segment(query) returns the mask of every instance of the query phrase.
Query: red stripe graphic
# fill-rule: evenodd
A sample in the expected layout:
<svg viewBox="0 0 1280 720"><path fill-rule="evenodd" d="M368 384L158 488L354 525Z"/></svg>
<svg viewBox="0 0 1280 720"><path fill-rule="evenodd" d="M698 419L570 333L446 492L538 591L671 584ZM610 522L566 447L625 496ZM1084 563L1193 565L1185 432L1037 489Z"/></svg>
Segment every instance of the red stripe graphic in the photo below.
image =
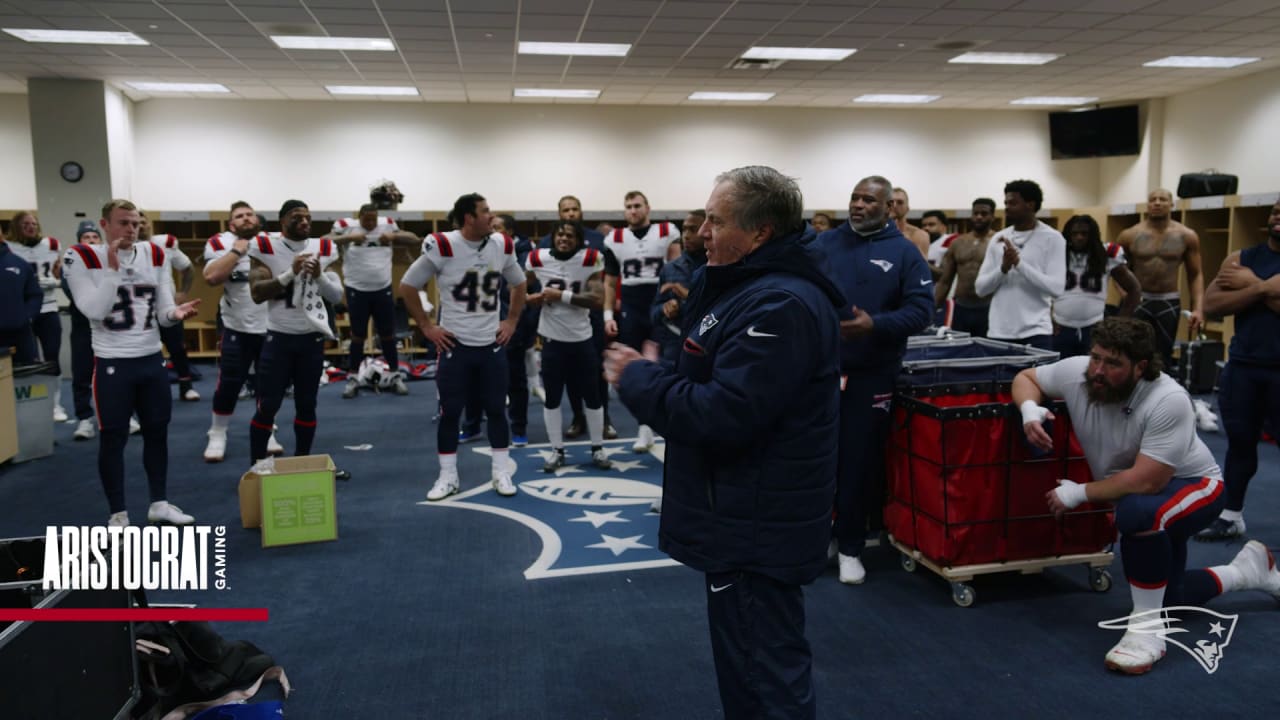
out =
<svg viewBox="0 0 1280 720"><path fill-rule="evenodd" d="M55 608L19 609L0 608L0 622L130 622L199 621L222 622L265 622L269 620L268 608L112 608L90 609Z"/></svg>

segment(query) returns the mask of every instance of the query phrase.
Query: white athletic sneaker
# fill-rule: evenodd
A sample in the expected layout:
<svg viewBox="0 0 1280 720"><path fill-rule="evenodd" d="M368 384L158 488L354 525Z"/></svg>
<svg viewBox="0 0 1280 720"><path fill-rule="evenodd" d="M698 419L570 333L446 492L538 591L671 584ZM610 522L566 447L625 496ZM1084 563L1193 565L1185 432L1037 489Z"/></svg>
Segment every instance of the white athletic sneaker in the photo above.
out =
<svg viewBox="0 0 1280 720"><path fill-rule="evenodd" d="M1165 655L1166 645L1163 639L1153 634L1126 631L1121 640L1106 654L1105 664L1108 669L1132 675L1143 674L1151 670L1153 665Z"/></svg>
<svg viewBox="0 0 1280 720"><path fill-rule="evenodd" d="M459 488L459 477L455 474L448 474L442 472L426 496L428 501L439 501L457 492Z"/></svg>
<svg viewBox="0 0 1280 720"><path fill-rule="evenodd" d="M191 402L199 401L201 399L201 395L194 388L188 387L181 394L181 400Z"/></svg>
<svg viewBox="0 0 1280 720"><path fill-rule="evenodd" d="M654 443L654 435L651 428L646 425L640 425L637 437L633 445L633 452L638 453L648 452L652 447Z"/></svg>
<svg viewBox="0 0 1280 720"><path fill-rule="evenodd" d="M53 408L53 418L54 422L65 422L68 420L68 416L64 408L60 405L55 404Z"/></svg>
<svg viewBox="0 0 1280 720"><path fill-rule="evenodd" d="M73 435L73 440L87 440L96 437L96 431L93 419L87 418L79 421Z"/></svg>
<svg viewBox="0 0 1280 720"><path fill-rule="evenodd" d="M409 394L409 390L402 376L397 375L392 383L392 389L398 396L406 396Z"/></svg>
<svg viewBox="0 0 1280 720"><path fill-rule="evenodd" d="M276 428L274 425L272 432L268 439L267 450L269 455L275 456L284 455L285 453L285 449L278 441L275 434Z"/></svg>
<svg viewBox="0 0 1280 720"><path fill-rule="evenodd" d="M226 445L226 431L219 429L211 429L207 432L208 438L208 442L203 454L203 458L206 463L215 463L224 461Z"/></svg>
<svg viewBox="0 0 1280 720"><path fill-rule="evenodd" d="M354 399L358 393L360 382L357 377L353 375L348 378L342 394L342 399Z"/></svg>
<svg viewBox="0 0 1280 720"><path fill-rule="evenodd" d="M121 511L110 516L108 523L108 527L128 527L130 523L127 511Z"/></svg>
<svg viewBox="0 0 1280 720"><path fill-rule="evenodd" d="M141 427L136 417L130 417L129 424L129 434L136 434L141 431Z"/></svg>
<svg viewBox="0 0 1280 720"><path fill-rule="evenodd" d="M595 468L608 470L614 466L603 449L592 451L591 458L591 463Z"/></svg>
<svg viewBox="0 0 1280 720"><path fill-rule="evenodd" d="M517 488L513 481L509 472L503 471L493 473L492 480L492 486L498 494L507 497L514 496L517 492Z"/></svg>
<svg viewBox="0 0 1280 720"><path fill-rule="evenodd" d="M188 525L194 522L194 517L185 513L179 508L166 501L152 502L147 515L149 522L157 523L162 522L174 525Z"/></svg>
<svg viewBox="0 0 1280 720"><path fill-rule="evenodd" d="M1280 601L1280 573L1277 569L1272 554L1264 544L1256 540L1248 542L1232 561L1230 565L1239 571L1244 585L1239 589L1255 589L1267 592Z"/></svg>
<svg viewBox="0 0 1280 720"><path fill-rule="evenodd" d="M839 562L839 582L852 585L861 584L865 581L866 571L861 561L859 556L852 556L841 553L838 554Z"/></svg>

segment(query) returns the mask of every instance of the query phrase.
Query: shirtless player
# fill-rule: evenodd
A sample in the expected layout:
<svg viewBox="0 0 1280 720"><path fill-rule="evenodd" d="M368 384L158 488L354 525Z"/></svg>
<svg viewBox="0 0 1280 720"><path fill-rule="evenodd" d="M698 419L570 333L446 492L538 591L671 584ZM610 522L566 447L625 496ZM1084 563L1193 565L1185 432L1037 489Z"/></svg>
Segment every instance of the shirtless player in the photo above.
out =
<svg viewBox="0 0 1280 720"><path fill-rule="evenodd" d="M894 188L892 198L889 204L890 214L901 233L919 249L922 255L927 258L930 241L929 234L920 228L907 222L907 217L910 209L909 202L909 197L906 191L900 188Z"/></svg>
<svg viewBox="0 0 1280 720"><path fill-rule="evenodd" d="M1190 331L1194 334L1204 323L1203 307L1204 283L1201 267L1200 240L1194 231L1171 218L1173 204L1172 193L1165 189L1155 189L1149 194L1146 219L1120 233L1117 242L1124 251L1143 291L1142 301L1134 316L1150 323L1155 330L1157 344L1167 369L1172 368L1172 355L1181 311L1178 272L1179 266L1185 264L1191 303Z"/></svg>
<svg viewBox="0 0 1280 720"><path fill-rule="evenodd" d="M975 282L983 261L992 232L992 224L995 208L994 200L987 198L978 198L972 204L972 211L970 220L971 230L952 241L943 258L940 273L935 286L935 304L939 307L945 307L953 280L957 283L953 310L947 314L951 316L948 325L955 330L969 333L975 337L985 337L988 325L989 299L978 295L975 288Z"/></svg>

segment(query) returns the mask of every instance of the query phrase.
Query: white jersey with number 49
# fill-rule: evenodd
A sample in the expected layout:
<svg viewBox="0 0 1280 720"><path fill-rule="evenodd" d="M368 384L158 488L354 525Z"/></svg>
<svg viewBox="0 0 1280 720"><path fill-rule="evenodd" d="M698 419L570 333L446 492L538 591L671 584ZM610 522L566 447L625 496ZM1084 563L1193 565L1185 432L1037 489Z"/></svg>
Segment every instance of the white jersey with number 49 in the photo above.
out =
<svg viewBox="0 0 1280 720"><path fill-rule="evenodd" d="M568 290L576 294L586 289L587 279L604 270L603 254L592 248L583 248L566 260L557 259L547 248L536 248L530 254L527 262L530 270L544 287ZM563 302L551 302L543 305L538 326L538 333L546 338L562 342L579 342L591 339L592 333L588 309Z"/></svg>
<svg viewBox="0 0 1280 720"><path fill-rule="evenodd" d="M504 278L512 288L526 281L516 257L513 238L496 232L477 242L465 240L459 230L445 233L434 233L423 240L422 255L413 263L402 279L403 284L416 288L423 288L433 277L437 278L441 305L439 324L451 332L463 346L482 347L494 344L498 330L501 282Z"/></svg>

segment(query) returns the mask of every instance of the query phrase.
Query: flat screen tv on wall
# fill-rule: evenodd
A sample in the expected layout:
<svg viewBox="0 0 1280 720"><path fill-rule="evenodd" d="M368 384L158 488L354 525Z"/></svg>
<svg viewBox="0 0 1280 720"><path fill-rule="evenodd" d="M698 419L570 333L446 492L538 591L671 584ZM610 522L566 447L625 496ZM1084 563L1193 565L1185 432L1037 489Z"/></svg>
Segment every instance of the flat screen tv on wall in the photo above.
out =
<svg viewBox="0 0 1280 720"><path fill-rule="evenodd" d="M1084 111L1049 113L1049 121L1052 159L1065 159L1137 155L1141 148L1141 137L1139 121L1139 109L1137 104Z"/></svg>

